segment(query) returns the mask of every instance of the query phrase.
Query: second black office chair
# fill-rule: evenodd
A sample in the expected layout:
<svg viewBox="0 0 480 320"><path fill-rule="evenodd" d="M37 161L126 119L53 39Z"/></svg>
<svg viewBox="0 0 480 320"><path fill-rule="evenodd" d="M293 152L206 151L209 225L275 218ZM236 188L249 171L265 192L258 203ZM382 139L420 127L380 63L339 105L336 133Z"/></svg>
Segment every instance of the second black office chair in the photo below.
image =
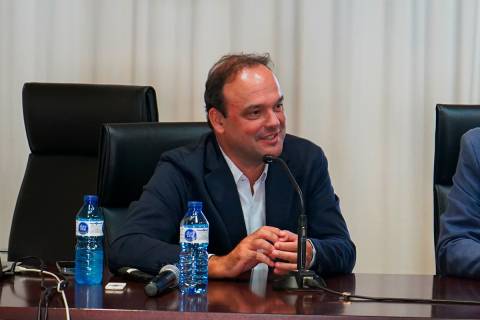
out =
<svg viewBox="0 0 480 320"><path fill-rule="evenodd" d="M168 150L195 142L204 134L211 131L207 123L193 122L179 122L171 123L105 124L102 129L100 164L98 180L98 192L105 219L105 228L107 249L121 227L126 217L128 208L131 202L138 199L142 193L143 187L151 178L162 153Z"/></svg>

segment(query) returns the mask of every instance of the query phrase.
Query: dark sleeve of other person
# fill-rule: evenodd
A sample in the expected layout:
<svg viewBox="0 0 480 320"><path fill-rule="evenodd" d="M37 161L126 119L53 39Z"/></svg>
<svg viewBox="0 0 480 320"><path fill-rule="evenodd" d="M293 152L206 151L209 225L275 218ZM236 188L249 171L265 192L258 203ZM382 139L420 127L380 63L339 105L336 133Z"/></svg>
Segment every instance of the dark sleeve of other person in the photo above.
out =
<svg viewBox="0 0 480 320"><path fill-rule="evenodd" d="M453 186L448 196L448 204L445 212L440 219L440 229L437 247L438 266L441 274L475 278L480 278L480 166L479 162L480 156L480 127L469 131L462 137L460 153L456 172L453 178Z"/></svg>

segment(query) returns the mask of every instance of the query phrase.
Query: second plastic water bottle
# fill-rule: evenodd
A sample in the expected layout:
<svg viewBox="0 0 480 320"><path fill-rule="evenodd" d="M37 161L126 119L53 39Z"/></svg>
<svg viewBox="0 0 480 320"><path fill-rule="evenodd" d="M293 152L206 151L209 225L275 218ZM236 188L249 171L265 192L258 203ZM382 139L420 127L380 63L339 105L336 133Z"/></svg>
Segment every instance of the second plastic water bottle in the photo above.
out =
<svg viewBox="0 0 480 320"><path fill-rule="evenodd" d="M187 213L185 215L180 224L180 243L181 249L179 263L180 274L179 285L182 294L201 294L207 292L208 280L208 254L207 250L209 238L209 224L202 211L202 202L194 201L189 201Z"/></svg>
<svg viewBox="0 0 480 320"><path fill-rule="evenodd" d="M77 239L75 257L75 282L81 284L98 284L102 282L103 270L103 224L104 222L103 215L98 207L98 197L94 195L86 195L84 198L84 203L77 215L76 220L76 237Z"/></svg>

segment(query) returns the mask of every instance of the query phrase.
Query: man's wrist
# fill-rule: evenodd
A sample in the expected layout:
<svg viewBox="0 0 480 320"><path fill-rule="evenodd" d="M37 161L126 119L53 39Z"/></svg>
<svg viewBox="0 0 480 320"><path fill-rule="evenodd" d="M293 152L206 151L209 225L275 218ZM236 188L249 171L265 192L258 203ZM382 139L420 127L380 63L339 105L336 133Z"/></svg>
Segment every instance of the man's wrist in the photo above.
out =
<svg viewBox="0 0 480 320"><path fill-rule="evenodd" d="M225 273L224 257L218 256L214 254L210 254L212 255L209 255L208 264L208 271L209 277L214 278L225 278L227 275Z"/></svg>
<svg viewBox="0 0 480 320"><path fill-rule="evenodd" d="M307 268L308 269L312 268L313 264L314 265L316 258L316 249L314 245L312 240L311 239L307 239L307 242L310 243L312 250L312 257L310 263L308 263Z"/></svg>

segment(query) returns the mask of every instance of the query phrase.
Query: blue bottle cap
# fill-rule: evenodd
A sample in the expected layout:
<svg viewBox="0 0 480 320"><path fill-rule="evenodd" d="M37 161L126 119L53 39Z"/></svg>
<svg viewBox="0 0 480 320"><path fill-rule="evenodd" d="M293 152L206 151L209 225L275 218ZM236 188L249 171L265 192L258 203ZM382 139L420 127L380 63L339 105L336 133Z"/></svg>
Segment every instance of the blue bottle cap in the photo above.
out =
<svg viewBox="0 0 480 320"><path fill-rule="evenodd" d="M92 203L97 204L98 202L98 196L96 195L84 195L84 199L83 197L84 203Z"/></svg>
<svg viewBox="0 0 480 320"><path fill-rule="evenodd" d="M203 202L199 201L188 201L188 207L191 208L198 208L202 209L203 205Z"/></svg>

